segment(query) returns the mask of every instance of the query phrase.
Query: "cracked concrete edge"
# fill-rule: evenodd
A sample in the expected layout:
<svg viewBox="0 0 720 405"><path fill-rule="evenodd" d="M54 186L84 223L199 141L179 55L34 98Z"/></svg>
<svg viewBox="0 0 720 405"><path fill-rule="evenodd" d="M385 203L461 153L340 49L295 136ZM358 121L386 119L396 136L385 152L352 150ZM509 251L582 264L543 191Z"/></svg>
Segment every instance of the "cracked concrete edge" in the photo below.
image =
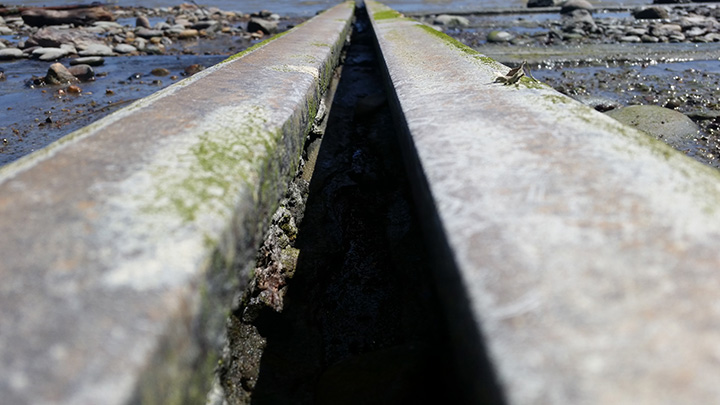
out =
<svg viewBox="0 0 720 405"><path fill-rule="evenodd" d="M720 173L646 136L527 78L512 86L493 83L497 74L507 73L508 68L458 42L373 1L366 1L404 138L405 154L417 197L436 248L438 285L441 290L470 396L515 404L577 403L658 404L713 402L720 394L720 352L718 348L720 308L717 304L720 227Z"/></svg>
<svg viewBox="0 0 720 405"><path fill-rule="evenodd" d="M55 404L192 403L205 402L224 341L225 322L233 297L246 281L264 229L297 166L303 142L346 39L354 10L350 1L329 10L283 36L181 82L70 135L45 149L0 170L0 239L4 254L0 266L0 373L0 396L11 404Z"/></svg>

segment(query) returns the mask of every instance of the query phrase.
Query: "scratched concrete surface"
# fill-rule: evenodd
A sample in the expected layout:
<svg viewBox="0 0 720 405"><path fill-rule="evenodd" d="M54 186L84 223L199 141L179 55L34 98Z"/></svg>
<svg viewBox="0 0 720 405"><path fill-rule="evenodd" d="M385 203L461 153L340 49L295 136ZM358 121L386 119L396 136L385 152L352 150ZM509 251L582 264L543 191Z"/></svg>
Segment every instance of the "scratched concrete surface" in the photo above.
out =
<svg viewBox="0 0 720 405"><path fill-rule="evenodd" d="M513 85L492 84L496 72L507 73L507 68L384 8L380 3L367 2L397 106L404 118L406 150L416 182L416 196L426 203L425 219L444 235L439 244L438 280L445 297L460 357L469 371L467 384L480 397L494 382L480 379L483 364L489 363L502 398L508 404L648 404L715 403L720 396L720 308L717 297L720 286L720 174L647 137L526 78ZM471 346L479 341L485 342L483 349Z"/></svg>
<svg viewBox="0 0 720 405"><path fill-rule="evenodd" d="M252 263L269 213L273 212L290 176L294 173L305 134L346 38L354 8L350 1L335 7L285 35L168 88L63 139L53 145L0 170L0 309L0 402L11 404L59 404L204 403L223 342L226 317L235 291L247 278L247 265Z"/></svg>

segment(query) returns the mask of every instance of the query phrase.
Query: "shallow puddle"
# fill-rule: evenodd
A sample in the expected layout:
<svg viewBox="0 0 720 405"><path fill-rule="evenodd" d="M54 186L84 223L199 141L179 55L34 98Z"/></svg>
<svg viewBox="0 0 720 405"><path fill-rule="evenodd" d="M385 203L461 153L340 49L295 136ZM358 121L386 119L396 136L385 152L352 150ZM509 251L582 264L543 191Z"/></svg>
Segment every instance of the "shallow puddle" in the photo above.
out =
<svg viewBox="0 0 720 405"><path fill-rule="evenodd" d="M3 109L3 118L0 124L0 165L6 164L43 147L67 134L141 98L145 97L186 77L185 69L192 65L211 66L225 59L228 55L150 55L142 56L106 58L104 65L93 68L97 76L95 80L76 84L82 91L76 94L67 91L67 86L49 86L30 88L27 84L34 77L43 77L51 63L34 60L23 60L0 63L0 69L4 70L7 79L0 87L0 105ZM161 68L167 70L169 74L162 76L152 75L152 70Z"/></svg>

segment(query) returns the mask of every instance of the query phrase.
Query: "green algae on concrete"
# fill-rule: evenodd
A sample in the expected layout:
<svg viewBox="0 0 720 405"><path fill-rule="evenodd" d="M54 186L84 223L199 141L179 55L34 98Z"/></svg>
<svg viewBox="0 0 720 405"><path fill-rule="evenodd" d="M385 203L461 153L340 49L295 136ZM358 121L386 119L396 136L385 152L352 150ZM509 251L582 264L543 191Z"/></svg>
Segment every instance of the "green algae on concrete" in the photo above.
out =
<svg viewBox="0 0 720 405"><path fill-rule="evenodd" d="M266 127L269 116L262 106L255 106L250 108L223 111L210 118L209 123L227 122L229 116L234 122L229 126L219 125L217 130L210 129L203 132L198 138L198 142L189 149L187 156L177 158L188 166L184 177L178 177L178 173L170 167L159 166L153 170L156 194L145 201L143 210L149 213L175 212L186 222L196 221L198 212L224 212L236 196L238 186L251 183L257 179L250 177L262 163L259 159L274 153L274 145L277 141L277 135L269 133Z"/></svg>
<svg viewBox="0 0 720 405"><path fill-rule="evenodd" d="M430 34L442 40L450 45L467 54L472 55L478 55L479 52L466 45L462 43L456 39L449 36L427 25L418 23L416 26L421 29Z"/></svg>
<svg viewBox="0 0 720 405"><path fill-rule="evenodd" d="M229 57L221 63L226 63L240 58L261 48L291 32L306 23L305 21L292 29L276 34L248 48Z"/></svg>
<svg viewBox="0 0 720 405"><path fill-rule="evenodd" d="M376 20L385 20L390 19L401 18L402 14L394 10L390 9L386 10L380 11L373 13L373 18Z"/></svg>

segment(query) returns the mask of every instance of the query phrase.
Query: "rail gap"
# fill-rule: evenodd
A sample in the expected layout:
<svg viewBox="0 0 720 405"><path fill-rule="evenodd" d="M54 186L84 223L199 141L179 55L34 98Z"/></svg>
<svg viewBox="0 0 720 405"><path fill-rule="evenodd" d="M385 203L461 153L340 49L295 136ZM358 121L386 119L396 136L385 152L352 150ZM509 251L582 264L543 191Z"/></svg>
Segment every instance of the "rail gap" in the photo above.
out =
<svg viewBox="0 0 720 405"><path fill-rule="evenodd" d="M261 248L250 283L228 323L228 346L218 373L228 403L358 404L445 403L462 400L446 323L432 278L429 254L421 235L420 220L412 200L366 10L359 6L351 35L327 99L329 114L315 125L325 131L310 131L299 175L291 184Z"/></svg>

